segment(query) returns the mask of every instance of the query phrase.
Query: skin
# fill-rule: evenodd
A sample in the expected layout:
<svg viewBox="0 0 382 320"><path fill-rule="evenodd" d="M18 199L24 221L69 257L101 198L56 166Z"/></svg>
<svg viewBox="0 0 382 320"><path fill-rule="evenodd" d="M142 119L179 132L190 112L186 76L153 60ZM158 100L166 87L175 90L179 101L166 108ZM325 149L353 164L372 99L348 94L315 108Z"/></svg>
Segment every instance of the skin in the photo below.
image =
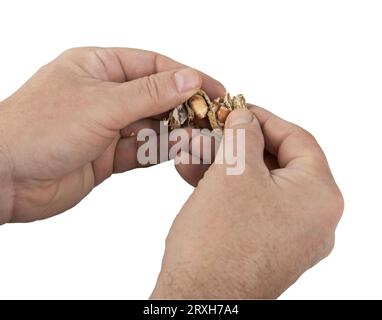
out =
<svg viewBox="0 0 382 320"><path fill-rule="evenodd" d="M201 86L213 96L224 94L224 88L220 83L206 75L185 66L171 59L156 53L134 49L112 48L76 48L65 52L49 64L43 67L20 89L0 104L0 172L2 192L0 196L0 223L13 222L27 222L47 218L67 210L79 202L96 186L115 172L122 172L139 167L136 158L136 138L129 135L143 128L155 129L160 125L155 115L160 115L186 100L196 92ZM187 73L191 86L182 92L178 89L175 75L181 71Z"/></svg>
<svg viewBox="0 0 382 320"><path fill-rule="evenodd" d="M312 135L303 129L274 115L262 108L251 106L250 110L242 110L231 113L225 127L233 130L246 129L246 147L245 172L241 175L225 175L226 164L213 164L207 171L175 220L166 241L166 248L161 271L152 298L245 298L276 298L298 279L300 275L329 254L334 244L335 229L343 211L343 198L333 178L324 154ZM205 167L195 165L193 171L205 171ZM236 142L225 138L228 145Z"/></svg>
<svg viewBox="0 0 382 320"><path fill-rule="evenodd" d="M229 176L225 174L226 164L198 165L177 165L177 170L188 182L197 187L175 220L166 241L166 249L160 274L151 298L276 298L305 271L326 256L333 247L335 229L343 210L343 198L330 172L325 156L315 140L308 132L254 105L250 111L235 111L229 115L226 126L234 130L242 128L246 130L246 156L244 173L239 176ZM47 218L67 210L83 199L93 188L111 175L140 167L136 160L137 140L131 133L143 128L158 129L158 122L166 112L190 97L201 87L212 97L224 95L225 89L220 83L206 75L159 54L135 49L113 48L79 48L69 50L41 69L18 91L0 104L0 224L11 222L28 222ZM224 137L227 143L236 143Z"/></svg>

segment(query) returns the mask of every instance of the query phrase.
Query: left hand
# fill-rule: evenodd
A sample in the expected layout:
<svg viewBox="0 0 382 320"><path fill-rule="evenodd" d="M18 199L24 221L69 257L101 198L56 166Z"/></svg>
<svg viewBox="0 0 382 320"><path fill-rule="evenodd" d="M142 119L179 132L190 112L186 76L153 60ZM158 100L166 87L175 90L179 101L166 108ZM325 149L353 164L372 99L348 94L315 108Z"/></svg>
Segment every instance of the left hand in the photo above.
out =
<svg viewBox="0 0 382 320"><path fill-rule="evenodd" d="M11 222L25 222L46 218L64 211L75 205L95 187L114 172L121 172L137 167L136 154L136 137L130 137L130 133L141 128L157 128L157 122L153 117L169 110L189 98L202 86L212 97L224 94L223 86L211 78L193 69L187 68L171 59L156 53L134 49L114 48L79 48L66 51L56 59L42 68L18 91L0 104L0 206L0 223Z"/></svg>

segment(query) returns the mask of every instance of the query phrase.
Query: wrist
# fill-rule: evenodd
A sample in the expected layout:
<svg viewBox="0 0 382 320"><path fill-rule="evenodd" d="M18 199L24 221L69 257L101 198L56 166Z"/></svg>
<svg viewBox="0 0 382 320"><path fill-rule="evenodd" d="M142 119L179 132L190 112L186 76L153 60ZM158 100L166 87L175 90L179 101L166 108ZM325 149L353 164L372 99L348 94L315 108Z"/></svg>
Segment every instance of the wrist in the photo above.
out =
<svg viewBox="0 0 382 320"><path fill-rule="evenodd" d="M194 299L201 298L206 294L200 292L200 288L196 288L196 283L188 276L181 275L177 272L168 272L162 270L158 278L155 288L150 297L150 299Z"/></svg>
<svg viewBox="0 0 382 320"><path fill-rule="evenodd" d="M159 276L154 290L150 298L151 299L226 299L241 298L245 299L250 297L245 289L236 285L232 285L232 279L223 279L228 278L221 274L215 274L204 267L193 266L192 270L187 271L183 270L162 270ZM237 277L234 281L240 283L240 281Z"/></svg>
<svg viewBox="0 0 382 320"><path fill-rule="evenodd" d="M11 162L9 156L6 138L6 127L7 123L6 116L6 112L4 112L5 107L4 103L0 103L0 225L9 222L11 218L13 210L13 202L14 196L12 172L13 172L13 167Z"/></svg>

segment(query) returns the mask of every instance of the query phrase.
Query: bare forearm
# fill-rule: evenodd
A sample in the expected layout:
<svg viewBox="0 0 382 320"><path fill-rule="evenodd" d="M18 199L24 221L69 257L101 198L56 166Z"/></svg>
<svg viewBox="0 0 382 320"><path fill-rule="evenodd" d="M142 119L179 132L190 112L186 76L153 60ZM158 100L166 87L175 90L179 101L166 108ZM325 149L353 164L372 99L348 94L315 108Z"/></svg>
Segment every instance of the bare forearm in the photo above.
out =
<svg viewBox="0 0 382 320"><path fill-rule="evenodd" d="M12 171L12 167L7 150L8 143L6 140L6 119L4 111L3 113L4 104L0 102L0 225L6 223L10 221L13 209L13 200L14 194L13 194Z"/></svg>

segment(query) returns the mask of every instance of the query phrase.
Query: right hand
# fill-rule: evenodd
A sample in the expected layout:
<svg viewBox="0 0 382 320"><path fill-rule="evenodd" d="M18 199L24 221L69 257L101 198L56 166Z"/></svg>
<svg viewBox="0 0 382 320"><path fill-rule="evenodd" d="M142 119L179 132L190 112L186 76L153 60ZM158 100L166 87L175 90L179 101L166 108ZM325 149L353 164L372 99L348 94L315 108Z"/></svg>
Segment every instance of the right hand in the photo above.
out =
<svg viewBox="0 0 382 320"><path fill-rule="evenodd" d="M240 110L232 112L227 120L226 127L235 130L242 128L246 133L245 149L246 153L245 169L243 175L226 175L226 164L212 164L177 217L168 235L162 267L152 298L276 298L306 270L328 255L333 248L335 230L343 210L343 198L334 180L323 152L311 134L301 128L282 119L259 107L252 107L251 110Z"/></svg>

